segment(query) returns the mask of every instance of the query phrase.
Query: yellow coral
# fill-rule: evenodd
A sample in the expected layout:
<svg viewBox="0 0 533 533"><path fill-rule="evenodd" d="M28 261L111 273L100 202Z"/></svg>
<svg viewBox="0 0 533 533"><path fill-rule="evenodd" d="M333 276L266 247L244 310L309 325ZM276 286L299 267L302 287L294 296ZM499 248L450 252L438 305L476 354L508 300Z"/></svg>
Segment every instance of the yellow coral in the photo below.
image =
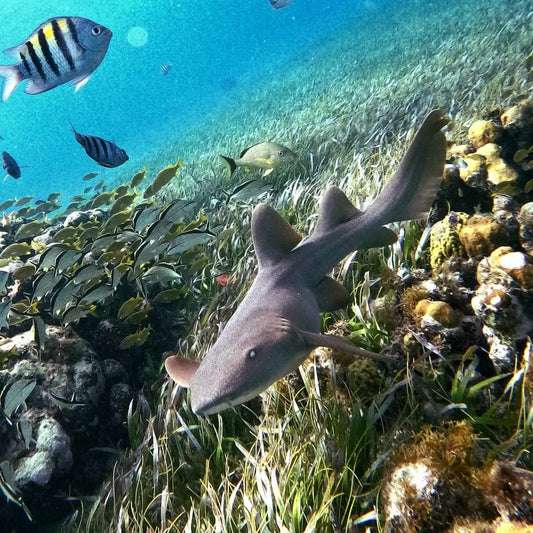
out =
<svg viewBox="0 0 533 533"><path fill-rule="evenodd" d="M499 146L492 143L488 143L478 149L476 153L485 157L489 182L498 187L504 184L513 184L516 180L518 176L517 172L506 164L504 160L501 157L501 150Z"/></svg>
<svg viewBox="0 0 533 533"><path fill-rule="evenodd" d="M483 120L478 120L473 122L468 131L468 136L473 145L476 149L488 143L493 143L500 137L501 129L498 125L491 121Z"/></svg>
<svg viewBox="0 0 533 533"><path fill-rule="evenodd" d="M447 328L453 328L459 326L459 318L451 306L445 302L440 301L420 300L417 305L415 311L418 316L421 317L422 321L430 319L435 321Z"/></svg>
<svg viewBox="0 0 533 533"><path fill-rule="evenodd" d="M487 256L494 250L505 243L507 237L507 233L504 227L499 224L492 216L475 215L469 218L466 224L459 230L459 239L469 257L475 258L482 256Z"/></svg>
<svg viewBox="0 0 533 533"><path fill-rule="evenodd" d="M433 269L439 268L446 259L456 256L465 256L465 250L459 239L459 231L468 219L467 213L452 213L444 219L434 224L431 230L430 237L430 264Z"/></svg>

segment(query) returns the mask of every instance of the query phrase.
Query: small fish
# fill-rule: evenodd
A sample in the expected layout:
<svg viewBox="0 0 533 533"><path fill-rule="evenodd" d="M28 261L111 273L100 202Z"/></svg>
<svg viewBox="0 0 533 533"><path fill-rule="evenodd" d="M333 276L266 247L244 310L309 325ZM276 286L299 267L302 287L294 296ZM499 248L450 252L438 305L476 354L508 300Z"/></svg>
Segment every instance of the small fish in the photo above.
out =
<svg viewBox="0 0 533 533"><path fill-rule="evenodd" d="M83 176L82 181L87 181L92 179L96 177L100 173L96 172L92 172Z"/></svg>
<svg viewBox="0 0 533 533"><path fill-rule="evenodd" d="M270 0L270 2L271 6L275 9L278 9L286 7L291 4L293 0Z"/></svg>
<svg viewBox="0 0 533 533"><path fill-rule="evenodd" d="M12 199L4 201L0 205L0 211L3 211L13 206L16 202L16 200Z"/></svg>
<svg viewBox="0 0 533 533"><path fill-rule="evenodd" d="M112 34L111 30L88 19L77 17L55 17L44 22L21 44L3 51L21 62L15 65L0 66L0 76L5 78L2 96L2 101L6 101L21 81L29 80L24 91L28 94L37 94L47 91L70 81L76 86L76 91L85 85L106 54Z"/></svg>
<svg viewBox="0 0 533 533"><path fill-rule="evenodd" d="M165 62L160 68L161 75L167 75L170 71L172 67L172 64L168 62Z"/></svg>
<svg viewBox="0 0 533 533"><path fill-rule="evenodd" d="M22 206L26 204L33 199L34 199L34 196L32 195L30 196L25 196L21 198L16 202L15 206L18 207Z"/></svg>
<svg viewBox="0 0 533 533"><path fill-rule="evenodd" d="M18 164L12 156L8 153L4 151L2 154L2 167L7 172L6 176L4 180L9 176L13 177L15 179L19 179L21 176L21 172L20 168Z"/></svg>
<svg viewBox="0 0 533 533"><path fill-rule="evenodd" d="M231 176L238 166L242 166L246 169L257 168L266 170L262 177L269 175L273 170L290 163L296 159L296 154L286 147L280 144L273 142L261 142L245 149L238 158L232 158L224 156L220 156L227 164Z"/></svg>
<svg viewBox="0 0 533 533"><path fill-rule="evenodd" d="M122 341L119 347L120 350L127 349L140 346L144 344L150 335L151 329L150 324L146 328L140 329L133 334L126 336Z"/></svg>
<svg viewBox="0 0 533 533"><path fill-rule="evenodd" d="M72 129L75 134L76 141L84 148L88 156L94 160L100 165L109 168L118 167L127 161L129 157L125 151L112 142L93 135L86 135L78 133L71 124Z"/></svg>
<svg viewBox="0 0 533 533"><path fill-rule="evenodd" d="M148 198L154 195L172 180L176 175L179 169L186 166L179 157L177 163L174 165L170 165L166 167L158 173L151 184L147 188L144 193L143 197Z"/></svg>

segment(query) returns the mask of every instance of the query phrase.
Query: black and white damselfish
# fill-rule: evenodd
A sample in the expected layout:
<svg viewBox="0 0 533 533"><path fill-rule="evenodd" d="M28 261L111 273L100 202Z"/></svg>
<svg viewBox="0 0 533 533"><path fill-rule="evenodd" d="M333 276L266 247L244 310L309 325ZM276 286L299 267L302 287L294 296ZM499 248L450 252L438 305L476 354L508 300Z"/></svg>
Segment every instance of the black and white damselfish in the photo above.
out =
<svg viewBox="0 0 533 533"><path fill-rule="evenodd" d="M118 167L127 161L129 157L125 151L114 143L96 136L79 134L71 124L72 129L75 135L76 140L85 150L88 156L94 160L100 165L109 168Z"/></svg>
<svg viewBox="0 0 533 533"><path fill-rule="evenodd" d="M21 44L8 49L3 52L20 61L17 65L0 65L0 76L5 78L1 101L6 101L21 81L28 80L24 91L29 94L36 94L44 92L70 81L79 90L89 79L94 70L100 65L107 51L113 32L104 26L85 18L77 17L55 17L43 23Z"/></svg>
<svg viewBox="0 0 533 533"><path fill-rule="evenodd" d="M21 176L21 172L20 168L18 164L15 160L8 152L4 151L2 154L2 167L6 172L6 176L4 177L4 181L9 175L15 179L19 179Z"/></svg>

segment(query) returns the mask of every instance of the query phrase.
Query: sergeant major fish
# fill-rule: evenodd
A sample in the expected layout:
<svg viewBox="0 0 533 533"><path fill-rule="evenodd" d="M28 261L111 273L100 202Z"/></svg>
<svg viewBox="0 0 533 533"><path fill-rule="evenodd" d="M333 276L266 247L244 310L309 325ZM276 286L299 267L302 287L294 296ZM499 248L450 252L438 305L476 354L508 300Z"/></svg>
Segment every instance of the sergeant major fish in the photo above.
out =
<svg viewBox="0 0 533 533"><path fill-rule="evenodd" d="M78 133L72 125L71 126L77 142L84 148L88 156L94 160L100 165L109 168L118 167L127 161L129 157L125 151L112 142L93 135L86 135Z"/></svg>
<svg viewBox="0 0 533 533"><path fill-rule="evenodd" d="M261 142L245 149L238 158L232 158L224 156L220 156L227 164L231 176L237 167L241 166L247 169L256 168L265 169L263 177L268 175L274 170L286 164L290 163L296 159L296 154L286 147L280 144L273 142Z"/></svg>
<svg viewBox="0 0 533 533"><path fill-rule="evenodd" d="M283 8L291 4L293 0L270 0L270 2L271 6L275 9L278 9Z"/></svg>
<svg viewBox="0 0 533 533"><path fill-rule="evenodd" d="M107 51L112 34L111 30L86 18L76 17L55 17L44 22L21 44L5 50L5 53L21 61L15 65L0 65L0 76L5 78L1 101L6 101L21 81L29 80L25 88L27 94L36 94L44 92L70 81L79 90L89 79L94 70L99 66Z"/></svg>
<svg viewBox="0 0 533 533"><path fill-rule="evenodd" d="M4 180L9 176L14 177L12 178L19 179L21 176L21 172L20 167L13 157L8 153L5 150L2 154L2 167L7 173Z"/></svg>

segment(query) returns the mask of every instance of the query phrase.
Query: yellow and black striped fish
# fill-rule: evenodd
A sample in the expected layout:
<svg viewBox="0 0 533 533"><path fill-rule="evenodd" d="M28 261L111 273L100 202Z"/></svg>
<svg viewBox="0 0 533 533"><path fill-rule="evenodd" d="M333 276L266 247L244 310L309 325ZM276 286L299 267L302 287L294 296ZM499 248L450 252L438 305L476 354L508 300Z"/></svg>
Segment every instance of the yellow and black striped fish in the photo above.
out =
<svg viewBox="0 0 533 533"><path fill-rule="evenodd" d="M96 136L79 134L71 124L72 129L75 135L76 140L85 150L88 156L94 160L100 165L109 168L113 168L121 165L127 161L129 157L125 151L114 143Z"/></svg>
<svg viewBox="0 0 533 533"><path fill-rule="evenodd" d="M0 65L0 76L5 78L1 101L6 101L21 81L29 80L24 91L29 94L38 94L70 81L79 89L86 83L94 70L99 66L107 51L112 34L111 30L88 19L77 17L56 17L48 20L42 24L20 45L7 49L5 53L21 61L15 65Z"/></svg>

